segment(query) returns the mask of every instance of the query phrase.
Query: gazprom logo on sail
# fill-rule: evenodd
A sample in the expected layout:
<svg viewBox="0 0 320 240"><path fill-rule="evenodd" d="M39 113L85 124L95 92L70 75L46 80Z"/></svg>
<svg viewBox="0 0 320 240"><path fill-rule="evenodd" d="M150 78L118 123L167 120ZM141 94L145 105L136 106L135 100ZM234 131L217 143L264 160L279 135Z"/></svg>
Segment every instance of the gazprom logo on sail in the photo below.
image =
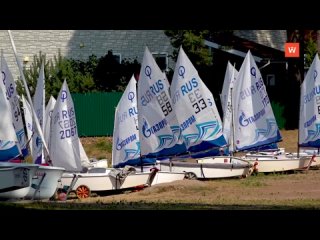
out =
<svg viewBox="0 0 320 240"><path fill-rule="evenodd" d="M143 135L147 138L151 136L151 135L156 133L162 129L168 125L166 124L168 124L166 119L164 119L159 122L155 124L149 128L147 121L144 119L143 118L143 122L142 131Z"/></svg>
<svg viewBox="0 0 320 240"><path fill-rule="evenodd" d="M119 150L120 150L125 146L130 143L136 140L137 140L137 138L136 134L134 134L130 136L123 140L120 140L118 137L117 140L116 149Z"/></svg>
<svg viewBox="0 0 320 240"><path fill-rule="evenodd" d="M304 124L304 128L307 128L311 126L317 119L316 120L316 115L313 115L311 119L310 119L306 122Z"/></svg>
<svg viewBox="0 0 320 240"><path fill-rule="evenodd" d="M252 116L248 117L248 118L246 117L244 112L242 110L242 112L239 118L239 122L241 126L245 127L252 123L256 122L257 121L264 115L265 115L265 110L263 107L263 109Z"/></svg>

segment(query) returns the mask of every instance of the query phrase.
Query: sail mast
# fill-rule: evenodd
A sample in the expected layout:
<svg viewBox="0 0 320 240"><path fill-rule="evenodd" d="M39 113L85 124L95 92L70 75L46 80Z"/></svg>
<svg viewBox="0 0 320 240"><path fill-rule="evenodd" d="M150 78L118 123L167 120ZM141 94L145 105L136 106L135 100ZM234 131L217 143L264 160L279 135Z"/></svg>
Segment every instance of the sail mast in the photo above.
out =
<svg viewBox="0 0 320 240"><path fill-rule="evenodd" d="M32 99L30 95L29 89L23 72L21 63L17 55L17 53L14 41L10 30L8 30L8 32L10 39L12 47L16 60L24 85L30 105L33 118L34 122L35 120L36 127L38 131L41 138L43 144L48 155L49 157L49 151L46 143L45 142L42 130L41 128L37 117L32 103Z"/></svg>
<svg viewBox="0 0 320 240"><path fill-rule="evenodd" d="M233 87L231 87L230 90L230 103L231 107L230 105L231 111L231 127L232 135L230 139L230 140L232 144L230 144L232 150L230 154L232 157L234 154L235 149L234 140L235 140L234 137L235 130L234 125L234 118L233 101ZM232 81L234 77L235 65L236 64L234 64L232 72L231 81Z"/></svg>

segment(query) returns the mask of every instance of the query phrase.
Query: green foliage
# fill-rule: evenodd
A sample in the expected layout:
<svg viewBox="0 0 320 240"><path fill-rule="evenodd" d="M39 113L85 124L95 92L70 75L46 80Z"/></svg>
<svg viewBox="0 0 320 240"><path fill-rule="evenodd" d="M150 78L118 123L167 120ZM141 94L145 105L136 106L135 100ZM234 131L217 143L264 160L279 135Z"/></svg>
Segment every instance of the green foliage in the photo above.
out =
<svg viewBox="0 0 320 240"><path fill-rule="evenodd" d="M212 64L212 56L211 52L208 47L205 46L204 43L205 38L208 37L210 32L207 30L165 30L164 32L170 39L172 46L176 49L174 49L172 57L174 61L176 61L178 54L180 46L182 47L188 56L195 65L207 65L207 66Z"/></svg>
<svg viewBox="0 0 320 240"><path fill-rule="evenodd" d="M28 70L25 66L23 70L23 71L28 87L29 87L30 95L33 96L35 91L36 86L38 77L39 77L39 73L42 62L45 62L45 69L47 69L50 63L46 59L46 55L41 53L41 51L40 50L39 55L34 55L33 60L33 62ZM19 78L17 82L17 91L20 96L22 93L26 96L24 85L22 80L19 76ZM45 78L47 78L46 71L45 72Z"/></svg>
<svg viewBox="0 0 320 240"><path fill-rule="evenodd" d="M272 100L271 105L273 110L277 123L279 129L283 129L285 128L286 120L284 116L284 106L277 102L273 102Z"/></svg>
<svg viewBox="0 0 320 240"><path fill-rule="evenodd" d="M31 97L34 95L39 72L42 62L45 62L45 77L46 103L52 94L55 97L57 97L64 79L66 79L71 93L82 93L100 91L124 91L132 75L137 74L140 70L140 65L137 60L124 59L120 65L114 58L110 50L107 55L99 59L94 55L89 56L88 61L69 59L62 56L60 50L57 56L49 60L46 59L46 55L41 52L33 57L33 61L29 67L23 69L29 89ZM24 85L20 77L17 82L17 90L20 95L25 93Z"/></svg>
<svg viewBox="0 0 320 240"><path fill-rule="evenodd" d="M137 59L125 59L120 63L116 59L111 50L109 50L107 54L99 59L98 63L97 63L95 71L93 73L94 81L98 91L114 91L118 92L120 91L124 91L127 85L133 74L139 73L141 65L138 63Z"/></svg>
<svg viewBox="0 0 320 240"><path fill-rule="evenodd" d="M317 52L317 45L316 41L312 38L312 32L310 32L306 38L304 43L305 47L304 51L305 53L305 67L307 67L307 68L311 65L315 55Z"/></svg>
<svg viewBox="0 0 320 240"><path fill-rule="evenodd" d="M60 51L58 52L58 56L54 56L54 59L50 61L46 60L46 55L40 51L38 55L34 55L33 60L29 68L24 67L23 71L29 88L30 94L32 97L34 95L40 68L43 61L45 64L44 73L45 71L45 79L46 103L52 94L56 98L65 78L69 86L70 92L76 92L81 93L95 90L94 89L94 83L92 73L94 66L95 59L93 57L89 58L89 62L87 63L73 60L62 57ZM17 90L20 95L25 93L24 85L20 77L17 82Z"/></svg>

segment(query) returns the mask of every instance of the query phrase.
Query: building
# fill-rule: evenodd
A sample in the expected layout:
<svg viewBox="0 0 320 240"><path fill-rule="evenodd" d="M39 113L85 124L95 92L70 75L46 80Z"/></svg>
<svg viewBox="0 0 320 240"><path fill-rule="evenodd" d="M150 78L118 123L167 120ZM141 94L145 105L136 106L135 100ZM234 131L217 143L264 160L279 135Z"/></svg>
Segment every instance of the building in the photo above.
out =
<svg viewBox="0 0 320 240"><path fill-rule="evenodd" d="M95 55L99 57L106 55L108 50L112 50L114 54L120 62L124 59L136 59L141 62L146 45L149 49L159 61L163 70L175 66L169 57L173 50L168 37L164 34L163 30L11 30L12 35L14 40L19 57L27 68L30 64L34 55L38 55L40 51L46 54L47 59L52 59L60 51L63 56L79 60L86 60L91 55ZM6 30L0 30L0 49L2 49L5 57L15 79L19 77L19 71L15 59L8 34Z"/></svg>

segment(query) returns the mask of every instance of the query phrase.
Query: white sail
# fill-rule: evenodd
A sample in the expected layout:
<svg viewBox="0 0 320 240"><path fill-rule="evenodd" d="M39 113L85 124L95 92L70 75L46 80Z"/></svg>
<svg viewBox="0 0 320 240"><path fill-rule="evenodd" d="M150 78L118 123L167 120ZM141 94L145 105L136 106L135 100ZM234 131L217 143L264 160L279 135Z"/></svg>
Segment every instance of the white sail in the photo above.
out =
<svg viewBox="0 0 320 240"><path fill-rule="evenodd" d="M64 167L68 171L81 171L82 169L80 159L80 154L78 132L76 120L76 116L73 102L66 80L64 80L63 84L60 91L54 108L52 114L51 128L50 139L50 155L52 162L53 166Z"/></svg>
<svg viewBox="0 0 320 240"><path fill-rule="evenodd" d="M132 76L118 104L116 108L115 113L112 150L112 166L117 167L121 167L126 164L135 165L140 162L140 144L139 140L138 119L137 100L136 79Z"/></svg>
<svg viewBox="0 0 320 240"><path fill-rule="evenodd" d="M25 134L23 121L22 116L20 105L20 102L18 94L16 90L16 85L10 70L9 69L6 61L3 55L3 53L1 53L1 62L2 82L1 80L2 89L4 89L5 94L6 98L9 102L11 107L12 121L14 128L16 132L17 138L20 145L20 148L24 156L28 155L28 152L26 146L26 138ZM5 139L8 140L10 139Z"/></svg>
<svg viewBox="0 0 320 240"><path fill-rule="evenodd" d="M81 166L83 167L87 167L87 168L91 166L91 164L89 159L85 151L81 142L80 137L79 140L79 146L80 156Z"/></svg>
<svg viewBox="0 0 320 240"><path fill-rule="evenodd" d="M17 142L17 136L14 128L12 124L13 121L11 112L11 108L8 101L7 101L5 93L5 88L3 84L0 84L0 134L0 140L7 140ZM3 80L4 74L5 74L2 69L2 60L1 63L1 72L2 70L1 80Z"/></svg>
<svg viewBox="0 0 320 240"><path fill-rule="evenodd" d="M31 146L32 146L32 137L34 129L33 126L33 122L32 118L31 107L27 100L25 98L23 94L22 96L22 100L24 116L26 128L27 137L28 141L28 145ZM29 149L32 156L32 148L30 147Z"/></svg>
<svg viewBox="0 0 320 240"><path fill-rule="evenodd" d="M44 124L45 102L45 83L44 66L44 62L42 62L42 63L39 74L39 78L37 79L37 83L35 93L33 99L33 105L42 131L44 131ZM45 163L45 160L43 156L43 146L41 138L36 128L35 129L32 140L32 154L34 163L41 164L41 163Z"/></svg>
<svg viewBox="0 0 320 240"><path fill-rule="evenodd" d="M44 128L44 136L45 140L49 146L50 134L51 120L52 114L56 101L56 99L52 96L50 96L50 98L45 109ZM87 167L91 166L89 159L87 155L79 138L79 148L80 154L81 166Z"/></svg>
<svg viewBox="0 0 320 240"><path fill-rule="evenodd" d="M231 122L232 124L232 112L231 93L231 89L233 89L233 85L238 75L238 71L236 70L234 66L233 67L229 61L228 62L224 79L222 91L220 96L223 113L223 133L225 138L228 143L230 143L230 148L232 152L233 150L233 141L232 143L233 138L232 134L233 132Z"/></svg>
<svg viewBox="0 0 320 240"><path fill-rule="evenodd" d="M178 143L179 136L174 133L180 131L179 125L175 125L177 122L172 108L172 104L166 80L163 73L158 66L148 48L146 46L141 67L138 84L138 119L140 146L142 155L157 156L171 155L179 153L182 145Z"/></svg>
<svg viewBox="0 0 320 240"><path fill-rule="evenodd" d="M49 147L50 134L51 120L52 114L56 101L56 99L52 96L50 96L50 98L45 109L44 127L44 137L45 141Z"/></svg>
<svg viewBox="0 0 320 240"><path fill-rule="evenodd" d="M0 83L0 139L0 161L7 161L13 158L14 158L20 154L20 152L17 146L17 136L14 128L12 123L12 119L11 108L5 96L5 92L4 85Z"/></svg>
<svg viewBox="0 0 320 240"><path fill-rule="evenodd" d="M249 50L240 69L237 80L236 79L237 84L234 84L233 95L234 121L235 131L234 135L236 150L243 150L270 144L280 141L281 137L271 106L261 74L254 60L250 51Z"/></svg>
<svg viewBox="0 0 320 240"><path fill-rule="evenodd" d="M318 54L316 54L310 67L301 86L300 103L299 131L299 146L305 147L309 147L320 148L320 75L320 63Z"/></svg>
<svg viewBox="0 0 320 240"><path fill-rule="evenodd" d="M179 53L170 89L171 91L171 96L173 104L173 108L181 128L184 140L189 151L194 152L198 152L217 147L225 146L226 142L222 133L222 122L215 104L212 94L203 82L189 59L181 47Z"/></svg>

